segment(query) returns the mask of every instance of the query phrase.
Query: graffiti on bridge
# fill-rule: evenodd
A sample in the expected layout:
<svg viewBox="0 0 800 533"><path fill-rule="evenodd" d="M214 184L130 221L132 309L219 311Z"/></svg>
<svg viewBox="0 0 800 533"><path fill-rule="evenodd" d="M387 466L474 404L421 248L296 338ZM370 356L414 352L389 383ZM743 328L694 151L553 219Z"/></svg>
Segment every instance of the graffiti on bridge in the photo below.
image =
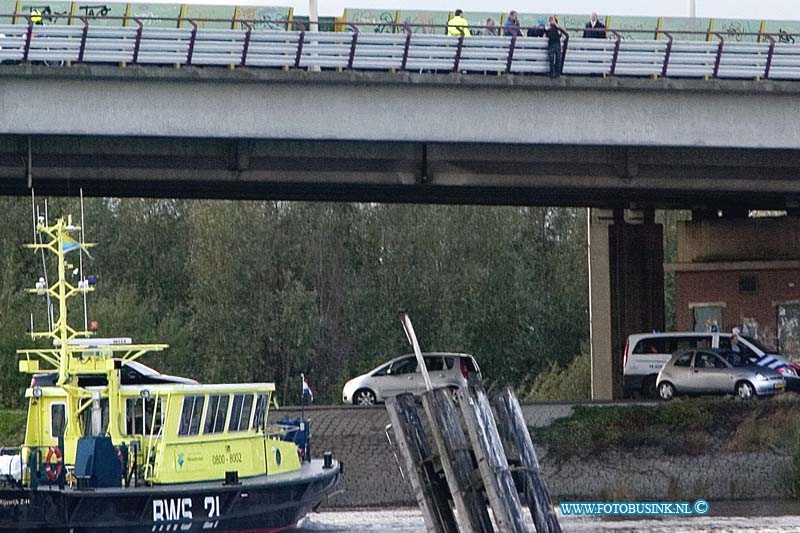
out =
<svg viewBox="0 0 800 533"><path fill-rule="evenodd" d="M108 17L112 9L112 8L107 5L77 5L77 11L82 12L85 16L96 17Z"/></svg>
<svg viewBox="0 0 800 533"><path fill-rule="evenodd" d="M28 14L35 12L41 14L45 24L66 23L69 19L70 12L69 9L54 9L50 4L31 4L21 6L21 12ZM76 14L91 17L102 18L110 15L113 8L105 4L85 5L76 5Z"/></svg>
<svg viewBox="0 0 800 533"><path fill-rule="evenodd" d="M790 44L795 44L795 38L792 34L788 33L790 32L784 31L781 27L778 32L779 35L778 40L779 43Z"/></svg>
<svg viewBox="0 0 800 533"><path fill-rule="evenodd" d="M22 13L30 14L38 11L45 23L54 23L63 17L65 18L69 16L69 10L59 11L55 11L48 5L26 5L22 6Z"/></svg>

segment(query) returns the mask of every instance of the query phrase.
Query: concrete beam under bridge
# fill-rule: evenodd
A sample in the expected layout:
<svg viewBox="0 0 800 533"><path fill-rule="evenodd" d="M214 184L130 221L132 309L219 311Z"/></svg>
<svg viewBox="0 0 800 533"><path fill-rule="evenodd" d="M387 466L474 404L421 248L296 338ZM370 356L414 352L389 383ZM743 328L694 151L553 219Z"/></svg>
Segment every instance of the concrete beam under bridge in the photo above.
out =
<svg viewBox="0 0 800 533"><path fill-rule="evenodd" d="M592 400L622 399L623 395L623 351L628 335L656 330L663 331L665 322L663 244L662 226L654 223L652 210L646 210L642 219L630 224L622 209L610 211L592 209L589 222L590 304L590 331L592 382Z"/></svg>
<svg viewBox="0 0 800 533"><path fill-rule="evenodd" d="M75 135L0 135L0 195L27 195L29 183L41 194L70 194L82 186L86 195L261 199L281 199L494 204L612 207L675 207L701 209L728 207L785 209L800 206L800 150L767 150L696 147L631 147L576 145L289 140Z"/></svg>
<svg viewBox="0 0 800 533"><path fill-rule="evenodd" d="M565 77L556 81L539 76L513 76L362 72L314 72L261 69L188 68L88 65L57 68L35 65L0 65L0 134L240 138L465 143L506 143L564 145L726 147L738 148L797 149L800 136L800 109L795 103L800 87L796 82Z"/></svg>

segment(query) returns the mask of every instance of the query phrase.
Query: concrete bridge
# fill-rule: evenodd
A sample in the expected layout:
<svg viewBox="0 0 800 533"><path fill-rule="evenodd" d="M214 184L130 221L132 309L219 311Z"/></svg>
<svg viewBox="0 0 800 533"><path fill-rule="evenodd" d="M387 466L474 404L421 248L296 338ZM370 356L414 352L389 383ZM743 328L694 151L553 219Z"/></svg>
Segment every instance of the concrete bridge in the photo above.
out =
<svg viewBox="0 0 800 533"><path fill-rule="evenodd" d="M713 80L566 78L557 81L536 77L245 70L79 65L64 69L31 65L0 65L0 192L23 195L31 181L41 193L61 193L81 185L91 194L334 199L430 202L512 203L617 207L642 206L701 207L716 203L768 207L793 206L800 198L800 150L800 111L794 103L800 89L794 82Z"/></svg>
<svg viewBox="0 0 800 533"><path fill-rule="evenodd" d="M81 186L88 195L274 199L589 206L614 210L593 216L591 237L593 385L595 398L611 398L621 391L621 355L627 333L664 328L662 235L652 216L652 209L676 207L700 210L766 208L796 210L800 204L800 86L797 82L579 77L551 80L536 76L292 71L244 69L83 65L61 68L25 64L0 66L0 194L25 195L34 186L38 194L74 194ZM644 210L637 224L625 218L623 209Z"/></svg>

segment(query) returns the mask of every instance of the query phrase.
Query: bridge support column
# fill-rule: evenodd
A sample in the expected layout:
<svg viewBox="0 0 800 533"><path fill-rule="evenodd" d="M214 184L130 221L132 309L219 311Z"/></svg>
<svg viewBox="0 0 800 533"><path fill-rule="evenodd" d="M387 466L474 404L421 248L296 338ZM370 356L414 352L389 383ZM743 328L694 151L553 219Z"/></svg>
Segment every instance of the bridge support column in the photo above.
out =
<svg viewBox="0 0 800 533"><path fill-rule="evenodd" d="M663 234L661 225L655 224L653 211L627 212L620 209L609 211L592 209L589 215L590 324L592 400L609 400L622 398L623 389L622 368L625 343L629 334L663 329L665 319L664 300Z"/></svg>

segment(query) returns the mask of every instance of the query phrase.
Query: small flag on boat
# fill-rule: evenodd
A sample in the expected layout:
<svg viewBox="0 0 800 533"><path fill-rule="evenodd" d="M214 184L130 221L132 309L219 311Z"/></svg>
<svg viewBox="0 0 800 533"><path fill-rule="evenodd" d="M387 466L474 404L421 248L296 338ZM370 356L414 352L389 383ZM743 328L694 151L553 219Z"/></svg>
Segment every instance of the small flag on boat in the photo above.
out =
<svg viewBox="0 0 800 533"><path fill-rule="evenodd" d="M313 394L304 375L305 374L301 374L303 386L302 384L302 391L304 401L308 396L309 401L313 403Z"/></svg>
<svg viewBox="0 0 800 533"><path fill-rule="evenodd" d="M62 235L62 250L65 254L78 249L81 247L79 242L74 239L65 232Z"/></svg>
<svg viewBox="0 0 800 533"><path fill-rule="evenodd" d="M62 251L66 254L73 251L81 249L87 256L92 257L88 251L88 247L92 246L92 244L83 243L83 244L79 242L72 237L66 232L62 232Z"/></svg>

